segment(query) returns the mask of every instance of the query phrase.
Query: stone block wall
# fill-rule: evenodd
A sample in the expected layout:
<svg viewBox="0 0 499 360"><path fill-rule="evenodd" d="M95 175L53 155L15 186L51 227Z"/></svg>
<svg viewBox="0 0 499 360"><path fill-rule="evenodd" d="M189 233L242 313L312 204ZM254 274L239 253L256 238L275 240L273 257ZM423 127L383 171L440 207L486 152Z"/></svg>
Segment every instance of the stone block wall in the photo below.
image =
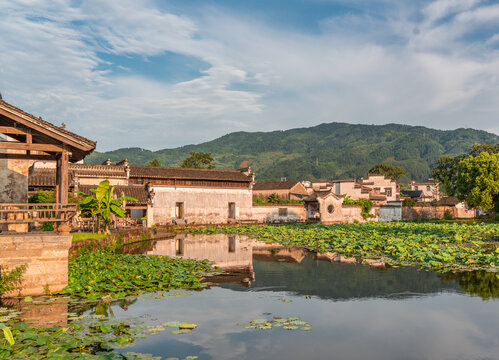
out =
<svg viewBox="0 0 499 360"><path fill-rule="evenodd" d="M443 219L446 211L448 211L452 214L453 218L471 218L475 217L475 209L468 209L460 207L452 206L416 206L414 207L402 207L402 220L409 221L417 220L436 219Z"/></svg>
<svg viewBox="0 0 499 360"><path fill-rule="evenodd" d="M27 268L24 274L19 288L15 291L6 294L2 294L2 297L35 295L44 295L47 291L53 292L62 290L68 284L68 251L71 246L72 240L72 235L59 235L52 233L26 233L28 234L10 235L0 235L0 271L7 271L21 265L25 264Z"/></svg>
<svg viewBox="0 0 499 360"><path fill-rule="evenodd" d="M293 222L303 222L307 220L307 211L304 205L300 204L255 204L252 208L252 220L255 220L260 223L270 223Z"/></svg>

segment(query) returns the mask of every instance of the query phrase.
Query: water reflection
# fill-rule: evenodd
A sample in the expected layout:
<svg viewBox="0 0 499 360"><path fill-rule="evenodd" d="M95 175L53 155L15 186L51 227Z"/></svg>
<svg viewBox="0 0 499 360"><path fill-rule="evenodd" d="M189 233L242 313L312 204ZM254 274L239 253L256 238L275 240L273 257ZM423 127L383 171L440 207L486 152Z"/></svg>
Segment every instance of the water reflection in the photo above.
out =
<svg viewBox="0 0 499 360"><path fill-rule="evenodd" d="M499 298L499 277L496 273L474 272L440 274L433 271L427 271L411 267L377 269L364 265L354 265L337 263L326 257L298 248L287 248L278 244L268 244L244 236L219 234L206 235L178 234L175 238L154 241L142 246L142 253L197 259L208 259L217 266L225 270L224 274L210 278L209 281L236 291L256 291L285 291L298 295L317 296L324 299L339 300L362 298L406 298L429 295L444 292L453 292L460 291L487 299ZM132 252L137 253L141 246L135 245Z"/></svg>

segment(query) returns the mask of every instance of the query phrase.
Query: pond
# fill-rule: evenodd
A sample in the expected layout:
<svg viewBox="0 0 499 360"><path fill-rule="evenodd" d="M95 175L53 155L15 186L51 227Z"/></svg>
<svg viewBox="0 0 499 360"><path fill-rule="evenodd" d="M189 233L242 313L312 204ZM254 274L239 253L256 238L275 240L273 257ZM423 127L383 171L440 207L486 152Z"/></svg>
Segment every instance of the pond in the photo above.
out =
<svg viewBox="0 0 499 360"><path fill-rule="evenodd" d="M495 359L499 353L499 280L495 273L476 272L444 275L411 267L376 269L366 265L335 263L303 250L267 244L243 236L209 235L180 235L173 239L167 239L130 246L125 250L131 253L142 253L201 259L207 258L227 272L209 279L214 285L200 291L190 291L187 296L156 296L152 294L140 296L132 301L116 301L111 303L110 308L100 313L113 318L139 318L149 324L155 325L176 320L196 324L197 328L187 333L170 333L170 328L136 341L134 347L115 351L126 352L149 353L163 358L197 356L201 359ZM64 314L70 311L86 314L97 313L94 305L85 306L56 302L33 314L33 309L23 312L24 319L64 323L68 321Z"/></svg>

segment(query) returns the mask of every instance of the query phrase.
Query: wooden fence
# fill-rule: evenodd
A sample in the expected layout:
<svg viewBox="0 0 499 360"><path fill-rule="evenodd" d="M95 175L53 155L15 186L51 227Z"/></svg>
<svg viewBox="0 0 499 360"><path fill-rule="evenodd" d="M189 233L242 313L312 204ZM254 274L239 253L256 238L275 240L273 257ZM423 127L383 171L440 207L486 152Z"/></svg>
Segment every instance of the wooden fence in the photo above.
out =
<svg viewBox="0 0 499 360"><path fill-rule="evenodd" d="M9 203L0 204L0 224L21 224L39 222L70 222L77 213L77 204L40 203L25 203L21 204Z"/></svg>

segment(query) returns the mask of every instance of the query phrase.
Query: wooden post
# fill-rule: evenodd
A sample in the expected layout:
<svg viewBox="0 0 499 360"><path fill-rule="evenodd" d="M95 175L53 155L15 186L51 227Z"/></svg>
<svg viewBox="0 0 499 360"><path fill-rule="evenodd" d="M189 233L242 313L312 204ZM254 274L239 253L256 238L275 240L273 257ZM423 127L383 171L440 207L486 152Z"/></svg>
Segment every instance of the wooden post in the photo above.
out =
<svg viewBox="0 0 499 360"><path fill-rule="evenodd" d="M68 200L68 193L69 187L68 180L69 182L68 171L69 156L68 151L64 150L57 161L57 186L58 184L57 202L60 204L67 204Z"/></svg>

